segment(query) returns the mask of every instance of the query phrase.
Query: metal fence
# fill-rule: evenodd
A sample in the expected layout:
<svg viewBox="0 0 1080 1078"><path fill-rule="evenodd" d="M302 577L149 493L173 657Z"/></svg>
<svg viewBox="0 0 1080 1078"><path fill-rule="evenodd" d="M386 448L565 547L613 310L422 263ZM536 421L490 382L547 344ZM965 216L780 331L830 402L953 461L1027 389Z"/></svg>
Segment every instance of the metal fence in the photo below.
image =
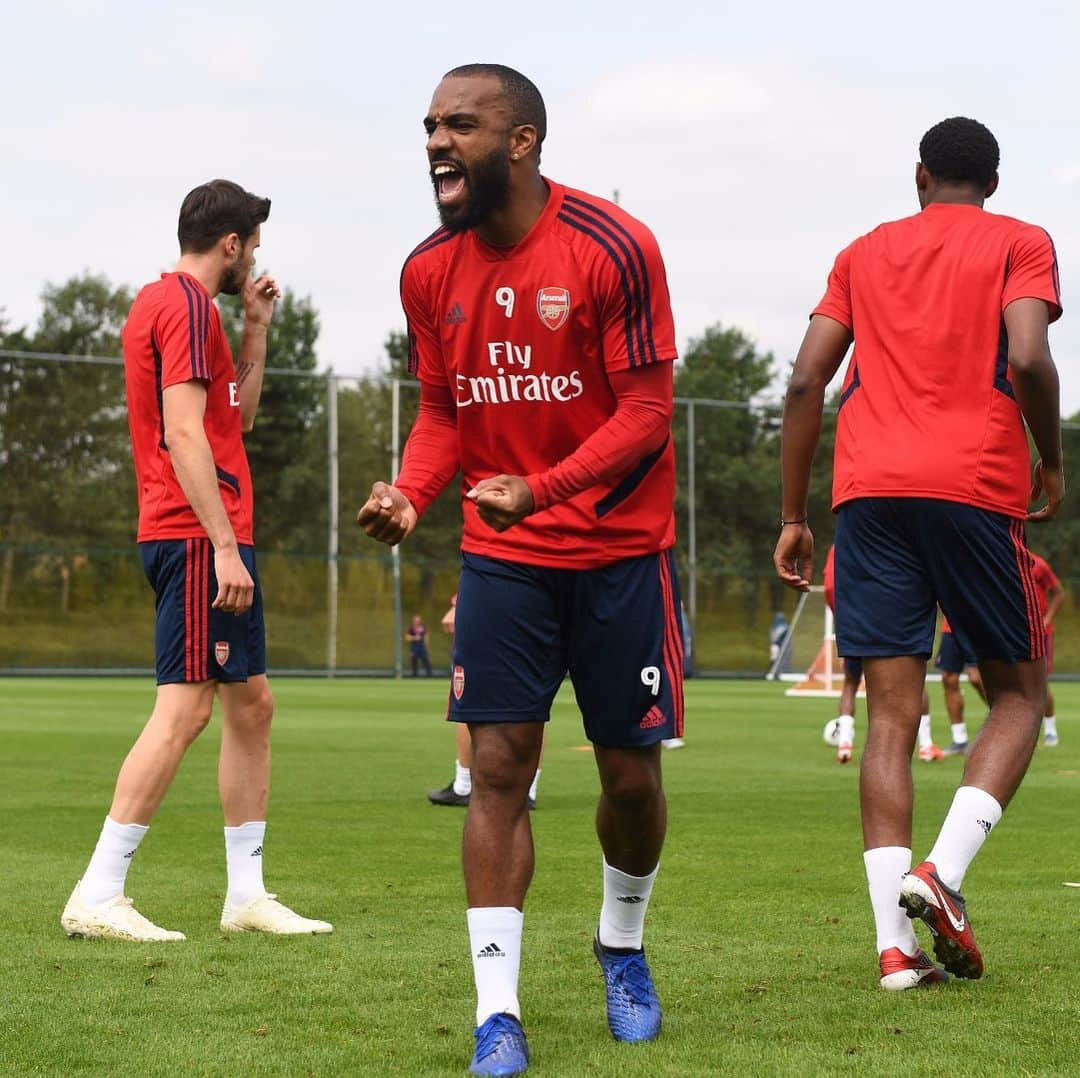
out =
<svg viewBox="0 0 1080 1078"><path fill-rule="evenodd" d="M437 627L457 586L460 528L457 483L429 511L415 535L392 552L365 539L352 522L374 479L394 477L417 403L417 384L406 380L345 377L334 373L269 369L259 418L248 442L256 490L256 541L267 616L269 661L273 670L328 676L359 673L409 673L404 626L418 612L428 627L431 659L437 670L449 663L449 640ZM0 672L121 672L150 670L153 659L153 611L134 543L136 508L120 359L0 351ZM775 611L791 616L796 597L777 583L770 564L779 496L777 403L681 398L676 399L678 556L697 672L763 674L769 664L769 630ZM822 554L832 534L824 447L817 469L812 517ZM1059 634L1059 667L1080 670L1069 634ZM1059 621L1072 624L1072 591ZM1080 451L1080 427L1068 433Z"/></svg>

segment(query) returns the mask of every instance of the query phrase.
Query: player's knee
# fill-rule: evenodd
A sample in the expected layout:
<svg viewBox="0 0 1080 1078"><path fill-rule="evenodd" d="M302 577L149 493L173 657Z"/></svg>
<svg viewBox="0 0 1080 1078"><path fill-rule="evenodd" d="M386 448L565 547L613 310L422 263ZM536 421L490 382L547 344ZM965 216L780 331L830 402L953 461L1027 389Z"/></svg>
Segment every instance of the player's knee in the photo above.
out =
<svg viewBox="0 0 1080 1078"><path fill-rule="evenodd" d="M259 694L253 705L253 719L256 725L269 727L272 721L274 710L274 697L268 685Z"/></svg>
<svg viewBox="0 0 1080 1078"><path fill-rule="evenodd" d="M208 696L205 700L200 699L181 709L177 709L166 713L165 718L171 736L186 745L190 745L202 732L209 723L212 714L213 696Z"/></svg>
<svg viewBox="0 0 1080 1078"><path fill-rule="evenodd" d="M602 782L604 793L609 800L628 806L644 804L653 800L658 796L662 788L661 777L658 769L646 766L633 766L611 771L605 775Z"/></svg>
<svg viewBox="0 0 1080 1078"><path fill-rule="evenodd" d="M486 737L479 743L473 741L471 770L473 791L488 791L498 795L510 795L528 789L535 769L508 739Z"/></svg>
<svg viewBox="0 0 1080 1078"><path fill-rule="evenodd" d="M249 733L261 732L268 735L274 711L274 702L272 693L268 685L255 691L251 696L244 700L242 706L232 709L227 719L235 725L240 725Z"/></svg>

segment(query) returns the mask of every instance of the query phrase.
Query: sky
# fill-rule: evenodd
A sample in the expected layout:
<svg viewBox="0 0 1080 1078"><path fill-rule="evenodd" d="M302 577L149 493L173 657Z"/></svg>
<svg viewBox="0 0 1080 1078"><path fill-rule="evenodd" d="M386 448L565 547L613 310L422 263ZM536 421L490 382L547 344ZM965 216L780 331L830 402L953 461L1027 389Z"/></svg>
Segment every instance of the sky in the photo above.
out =
<svg viewBox="0 0 1080 1078"><path fill-rule="evenodd" d="M274 200L258 262L320 311L319 367L355 375L376 370L387 332L404 326L396 288L403 258L437 226L420 122L444 71L465 62L503 62L528 74L545 96L549 119L543 171L560 182L611 198L654 230L665 258L681 347L715 322L738 327L774 356L779 377L791 361L836 252L877 223L917 211L913 179L919 139L929 126L948 115L972 115L993 129L1002 147L1001 187L986 208L1036 222L1052 233L1059 255L1065 317L1050 331L1066 415L1080 410L1080 68L1075 62L1080 4L996 2L909 6L879 2L608 2L501 4L280 2L172 5L98 0L17 0L5 9L0 143L0 306L10 327L36 322L42 287L88 270L136 288L176 262L176 213L186 191L220 175Z"/></svg>

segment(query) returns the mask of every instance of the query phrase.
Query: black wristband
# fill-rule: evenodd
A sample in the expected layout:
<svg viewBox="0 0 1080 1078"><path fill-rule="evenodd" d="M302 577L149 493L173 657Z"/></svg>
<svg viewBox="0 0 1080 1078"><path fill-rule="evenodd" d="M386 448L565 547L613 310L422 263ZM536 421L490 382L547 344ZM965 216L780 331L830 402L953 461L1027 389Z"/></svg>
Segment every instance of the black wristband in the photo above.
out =
<svg viewBox="0 0 1080 1078"><path fill-rule="evenodd" d="M781 516L780 523L781 526L793 525L806 523L808 518L805 515L804 517L795 519L786 520Z"/></svg>

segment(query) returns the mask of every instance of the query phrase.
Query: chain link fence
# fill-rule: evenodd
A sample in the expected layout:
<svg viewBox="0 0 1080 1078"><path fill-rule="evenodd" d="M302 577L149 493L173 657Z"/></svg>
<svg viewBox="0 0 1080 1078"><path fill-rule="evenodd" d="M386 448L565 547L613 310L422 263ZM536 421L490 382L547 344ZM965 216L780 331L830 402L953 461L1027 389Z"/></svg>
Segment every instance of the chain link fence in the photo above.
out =
<svg viewBox="0 0 1080 1078"><path fill-rule="evenodd" d="M418 613L428 628L428 645L435 670L448 668L450 639L437 626L457 588L460 515L458 484L451 484L404 546L392 552L369 541L353 523L374 479L391 479L418 403L416 383L270 369L258 420L247 441L256 491L256 546L266 612L270 669L316 675L408 672L406 625ZM0 673L149 672L153 663L153 606L135 546L136 502L120 360L0 351ZM769 665L769 633L776 611L790 619L796 597L777 583L770 564L779 494L778 405L678 398L673 430L678 454L677 527L683 598L693 633L693 664L698 674L763 674ZM1067 599L1058 620L1057 664L1060 671L1080 671L1080 641L1074 646L1075 581L1070 575L1080 530L1080 516L1031 535L1067 583ZM828 504L829 429L825 429L810 512L822 559L832 536ZM1066 460L1080 452L1080 428L1066 429Z"/></svg>

